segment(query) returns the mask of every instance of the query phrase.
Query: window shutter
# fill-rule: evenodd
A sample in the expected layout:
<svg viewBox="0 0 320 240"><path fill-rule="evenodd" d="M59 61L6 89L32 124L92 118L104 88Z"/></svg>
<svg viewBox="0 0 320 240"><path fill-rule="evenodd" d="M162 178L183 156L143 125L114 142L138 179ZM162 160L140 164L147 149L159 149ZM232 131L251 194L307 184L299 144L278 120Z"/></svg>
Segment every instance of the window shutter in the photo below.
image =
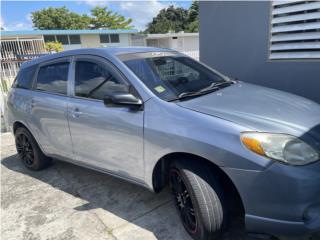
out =
<svg viewBox="0 0 320 240"><path fill-rule="evenodd" d="M271 8L271 25L269 57L271 60L294 59L320 59L320 1L273 1Z"/></svg>

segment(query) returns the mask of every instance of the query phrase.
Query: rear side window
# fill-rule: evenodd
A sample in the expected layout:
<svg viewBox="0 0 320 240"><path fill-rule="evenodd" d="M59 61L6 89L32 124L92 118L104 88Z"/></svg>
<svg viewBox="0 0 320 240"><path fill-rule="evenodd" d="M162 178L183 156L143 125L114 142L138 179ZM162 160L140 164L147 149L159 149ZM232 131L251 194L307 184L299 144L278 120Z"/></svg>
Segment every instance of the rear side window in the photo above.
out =
<svg viewBox="0 0 320 240"><path fill-rule="evenodd" d="M33 78L35 71L37 67L36 65L34 66L33 66L21 69L15 81L14 82L12 87L19 88L27 89L31 89L32 88Z"/></svg>
<svg viewBox="0 0 320 240"><path fill-rule="evenodd" d="M75 71L75 95L81 97L90 98L95 99L102 100L106 94L114 92L128 92L128 85L121 81L119 81L105 65L96 62L84 61L77 61Z"/></svg>
<svg viewBox="0 0 320 240"><path fill-rule="evenodd" d="M69 63L58 63L56 64L48 65L40 68L37 79L36 89L42 91L61 94L67 94L67 85L68 73Z"/></svg>

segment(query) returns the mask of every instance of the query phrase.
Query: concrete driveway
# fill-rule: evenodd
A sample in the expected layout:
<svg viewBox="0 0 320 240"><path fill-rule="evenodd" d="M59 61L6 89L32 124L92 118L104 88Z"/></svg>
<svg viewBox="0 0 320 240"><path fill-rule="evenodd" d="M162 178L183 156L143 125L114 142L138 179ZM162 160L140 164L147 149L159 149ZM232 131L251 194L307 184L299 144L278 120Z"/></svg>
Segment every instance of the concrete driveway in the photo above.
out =
<svg viewBox="0 0 320 240"><path fill-rule="evenodd" d="M1 235L1 239L26 239L30 240L47 239L64 239L68 240L77 239L93 240L108 239L130 240L159 239L167 240L172 239L191 240L183 228L177 215L170 197L168 190L155 194L137 186L103 174L63 162L57 161L49 168L39 172L35 172L25 169L17 157L12 135L7 133L1 135ZM239 224L235 223L233 229L224 236L224 240L257 239L245 235Z"/></svg>

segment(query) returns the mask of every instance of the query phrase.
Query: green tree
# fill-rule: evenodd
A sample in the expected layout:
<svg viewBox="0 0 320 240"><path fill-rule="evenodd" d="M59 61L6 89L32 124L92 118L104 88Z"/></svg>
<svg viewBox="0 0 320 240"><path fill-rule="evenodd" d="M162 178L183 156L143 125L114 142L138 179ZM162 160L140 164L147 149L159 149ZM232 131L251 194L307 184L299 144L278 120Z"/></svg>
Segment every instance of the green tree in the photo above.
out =
<svg viewBox="0 0 320 240"><path fill-rule="evenodd" d="M132 28L131 24L132 20L124 17L107 9L107 7L96 7L91 10L91 16L85 14L81 15L77 13L69 11L65 6L63 7L55 8L51 7L32 12L32 16L33 28L42 30L47 29L65 30L70 29L128 29Z"/></svg>
<svg viewBox="0 0 320 240"><path fill-rule="evenodd" d="M188 11L188 24L186 28L187 32L198 32L199 30L199 2L194 0L190 7Z"/></svg>
<svg viewBox="0 0 320 240"><path fill-rule="evenodd" d="M90 28L95 29L130 29L133 27L129 24L131 24L132 20L131 18L127 19L123 16L113 12L110 10L108 10L107 6L101 7L98 6L92 9L91 8L91 12L92 18L91 16L90 23L91 23Z"/></svg>
<svg viewBox="0 0 320 240"><path fill-rule="evenodd" d="M168 6L170 7L160 10L157 16L153 18L152 22L149 23L145 31L147 33L166 33L170 31L177 32L183 31L188 32L198 32L198 26L199 20L198 22L199 5L198 1L194 1L188 10L180 7Z"/></svg>
<svg viewBox="0 0 320 240"><path fill-rule="evenodd" d="M51 7L33 12L31 16L34 28L42 30L47 29L65 30L66 29L83 29L87 28L89 24L89 20L88 16L84 15L80 15L76 13L70 11L65 7L55 8Z"/></svg>
<svg viewBox="0 0 320 240"><path fill-rule="evenodd" d="M188 13L188 11L180 7L175 7L172 5L167 8L160 10L159 14L154 18L153 19L147 26L146 32L149 33L166 33L170 31L176 32L183 31L185 30L185 26L187 21Z"/></svg>

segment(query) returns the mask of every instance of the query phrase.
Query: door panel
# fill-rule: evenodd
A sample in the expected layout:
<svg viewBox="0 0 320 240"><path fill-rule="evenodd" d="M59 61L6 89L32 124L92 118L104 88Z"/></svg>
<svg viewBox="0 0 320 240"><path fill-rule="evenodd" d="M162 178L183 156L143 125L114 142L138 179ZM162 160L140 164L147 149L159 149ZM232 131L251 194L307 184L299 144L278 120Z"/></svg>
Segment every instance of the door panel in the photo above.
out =
<svg viewBox="0 0 320 240"><path fill-rule="evenodd" d="M42 148L47 154L54 155L59 157L68 158L73 158L72 144L69 129L67 117L67 106L68 96L63 96L55 95L43 92L34 92L32 102L32 122L35 130L40 138L39 142Z"/></svg>
<svg viewBox="0 0 320 240"><path fill-rule="evenodd" d="M32 123L37 134L40 138L39 143L46 154L63 158L72 158L73 154L72 143L69 129L67 109L69 97L67 96L68 88L68 80L70 64L68 58L64 59L61 59L41 64L37 73L36 78L33 95L31 102Z"/></svg>
<svg viewBox="0 0 320 240"><path fill-rule="evenodd" d="M92 57L79 57L75 59L72 69L74 70L73 79L74 98L69 103L68 110L70 130L73 142L75 156L76 160L97 167L114 172L122 176L143 180L143 111L133 111L126 107L106 107L101 99L107 94L116 91L118 92L129 91L129 85L124 81L119 72L108 62L104 59Z"/></svg>
<svg viewBox="0 0 320 240"><path fill-rule="evenodd" d="M97 167L116 172L122 175L141 179L143 170L143 111L131 111L127 108L111 108L104 106L103 102L99 101L92 101L84 99L73 99L69 106L70 129L74 146L74 151L76 156L76 160L80 161L86 164L91 164Z"/></svg>

